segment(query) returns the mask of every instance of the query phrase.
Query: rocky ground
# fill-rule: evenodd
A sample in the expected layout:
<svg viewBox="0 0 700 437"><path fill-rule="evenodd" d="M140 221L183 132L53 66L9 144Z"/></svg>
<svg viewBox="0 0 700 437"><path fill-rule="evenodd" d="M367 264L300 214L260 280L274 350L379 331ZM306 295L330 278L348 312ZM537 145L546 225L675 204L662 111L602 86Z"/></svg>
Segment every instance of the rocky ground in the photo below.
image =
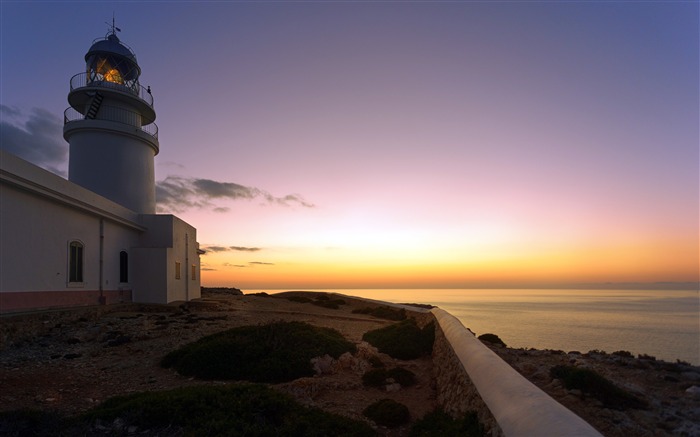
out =
<svg viewBox="0 0 700 437"><path fill-rule="evenodd" d="M500 346L490 345L497 354L532 382L562 404L586 420L606 436L615 437L646 436L700 436L700 367L654 360L650 357L642 359L596 351L587 353L540 350L510 349ZM592 369L626 391L649 404L648 408L619 410L605 407L600 401L577 390L567 390L559 380L551 377L548 370L557 365L567 365Z"/></svg>
<svg viewBox="0 0 700 437"><path fill-rule="evenodd" d="M382 389L363 387L361 377L368 365L367 357L377 354L376 349L360 340L365 332L393 323L366 315L352 313L353 309L364 307L364 303L349 299L337 310L270 297L233 295L224 291L204 294L201 300L181 305L166 306L131 304L121 306L46 312L0 318L0 411L28 408L58 411L69 414L84 411L112 396L147 390L161 390L193 384L223 384L219 382L203 382L181 376L172 370L160 368L159 361L169 351L203 336L232 327L284 320L293 320L336 329L358 345L359 353L335 361L321 360L317 363L318 376L276 385L304 403L362 420L361 410L376 400L390 397L408 406L415 419L437 407L431 359L400 361L379 353L382 361L389 367L400 365L414 372L419 382L416 386L405 388L394 386ZM600 353L587 354L517 349L493 346L493 350L531 381L586 420L607 436L658 436L673 435L700 436L700 367ZM648 409L620 411L604 407L599 401L576 390L568 390L548 373L558 363L591 368L648 403ZM406 429L392 432L383 430L386 435L401 435Z"/></svg>
<svg viewBox="0 0 700 437"><path fill-rule="evenodd" d="M56 411L68 414L82 412L113 396L149 390L162 390L194 384L225 384L225 382L204 382L181 376L171 369L162 369L158 363L168 352L203 336L238 326L262 324L278 321L302 321L318 326L334 328L358 345L359 352L352 356L346 354L337 360L319 359L316 364L317 376L275 385L302 403L363 421L362 410L379 399L391 398L406 405L414 418L419 418L437 407L430 357L402 362L379 352L361 339L365 332L393 323L366 315L351 313L355 309L367 307L365 303L348 300L338 309L329 309L307 303L291 302L285 299L256 296L238 296L222 292L205 294L201 300L181 305L164 306L132 304L106 308L48 312L1 318L0 332L0 412L25 408ZM377 355L388 368L400 366L415 372L418 383L410 387L393 386L382 389L363 387L361 376L371 367L366 358ZM381 430L384 435L401 435L405 429L395 431Z"/></svg>

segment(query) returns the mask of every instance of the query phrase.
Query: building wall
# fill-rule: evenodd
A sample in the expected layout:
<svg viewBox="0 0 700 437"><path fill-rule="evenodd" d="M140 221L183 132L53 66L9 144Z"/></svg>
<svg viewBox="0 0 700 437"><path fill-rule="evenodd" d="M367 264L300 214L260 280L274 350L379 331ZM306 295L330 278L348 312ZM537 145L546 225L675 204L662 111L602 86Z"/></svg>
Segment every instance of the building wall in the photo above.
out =
<svg viewBox="0 0 700 437"><path fill-rule="evenodd" d="M91 305L129 301L160 303L200 298L200 265L195 228L171 215L138 214L108 199L0 150L0 268L0 312L6 312L64 306ZM69 247L71 240L83 244L83 282L75 283L69 282ZM128 281L120 282L120 254L123 250L128 255ZM176 263L180 264L180 278L176 277Z"/></svg>
<svg viewBox="0 0 700 437"><path fill-rule="evenodd" d="M0 299L0 311L38 307L99 304L109 301L130 300L131 282L120 283L120 251L127 251L131 263L130 249L139 241L141 231L136 230L34 194L28 191L3 183L0 187L1 210L0 214L0 291L3 295ZM69 246L72 240L83 244L83 281L79 283L69 282ZM110 291L121 291L121 293L105 293ZM61 297L56 292L65 292ZM34 293L21 295L17 293Z"/></svg>
<svg viewBox="0 0 700 437"><path fill-rule="evenodd" d="M125 124L98 120L82 120L66 125L65 136L70 142L69 180L70 180L134 211L147 214L155 212L155 192L154 157L157 145L149 146L149 141L156 141L138 129Z"/></svg>
<svg viewBox="0 0 700 437"><path fill-rule="evenodd" d="M167 303L175 301L185 301L201 297L200 262L196 237L196 229L180 219L171 215L143 215L140 220L149 230L142 235L141 244L137 251L139 269L144 268L144 273L138 273L138 281L135 285L135 291L134 300L142 302ZM147 277L145 271L158 271L159 278Z"/></svg>

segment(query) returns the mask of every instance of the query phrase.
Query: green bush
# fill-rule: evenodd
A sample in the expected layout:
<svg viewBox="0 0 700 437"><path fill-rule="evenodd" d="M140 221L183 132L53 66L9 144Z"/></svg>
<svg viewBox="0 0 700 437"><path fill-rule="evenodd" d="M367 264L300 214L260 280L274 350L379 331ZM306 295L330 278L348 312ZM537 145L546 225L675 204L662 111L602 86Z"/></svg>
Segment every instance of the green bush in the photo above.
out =
<svg viewBox="0 0 700 437"><path fill-rule="evenodd" d="M410 433L410 437L483 437L485 434L483 425L479 421L476 412L472 411L467 413L459 419L454 419L446 413L440 410L436 410L416 422L413 426Z"/></svg>
<svg viewBox="0 0 700 437"><path fill-rule="evenodd" d="M357 349L338 332L332 329L316 327L302 322L280 322L267 325L239 327L202 338L195 342L184 346L166 355L161 362L162 367L174 367L180 374L206 379L232 379L274 383L288 381L305 376L312 376L314 372L310 362L311 358L327 354L336 358L346 352L354 353Z"/></svg>
<svg viewBox="0 0 700 437"><path fill-rule="evenodd" d="M384 364L378 356L374 355L372 355L368 360L368 361L372 366L374 368L380 368L384 367Z"/></svg>
<svg viewBox="0 0 700 437"><path fill-rule="evenodd" d="M68 420L62 416L55 412L24 409L20 410L0 412L0 435L5 436L45 436L58 435L68 427Z"/></svg>
<svg viewBox="0 0 700 437"><path fill-rule="evenodd" d="M392 379L404 387L412 386L416 384L415 374L409 370L399 367L397 367L389 370L382 368L371 369L364 374L362 378L364 385L374 387L380 387L388 384L388 380Z"/></svg>
<svg viewBox="0 0 700 437"><path fill-rule="evenodd" d="M240 435L261 437L274 435L319 437L332 435L359 437L376 435L372 428L365 423L300 405L289 396L262 385L254 384L241 384L222 387L206 386L185 387L167 391L138 393L111 398L95 408L76 417L67 418L51 412L22 410L0 413L0 436L35 436L50 437L82 435L126 435L126 428L136 427L135 435L146 435L223 436ZM122 423L119 429L109 429L117 417ZM98 432L94 429L97 421L108 429Z"/></svg>
<svg viewBox="0 0 700 437"><path fill-rule="evenodd" d="M300 296L286 296L284 298L290 301L300 303L307 303L312 302L312 299L306 297Z"/></svg>
<svg viewBox="0 0 700 437"><path fill-rule="evenodd" d="M386 383L386 369L382 368L375 368L377 369L372 369L364 373L362 377L363 384L366 386L375 387L380 387Z"/></svg>
<svg viewBox="0 0 700 437"><path fill-rule="evenodd" d="M395 428L407 423L410 421L410 414L408 408L402 404L390 399L382 399L368 406L363 412L364 415L379 425L391 428Z"/></svg>
<svg viewBox="0 0 700 437"><path fill-rule="evenodd" d="M407 319L406 310L402 308L400 309L395 309L388 307L384 306L374 307L375 308L367 307L353 310L353 313L371 315L371 316L387 320L401 321Z"/></svg>
<svg viewBox="0 0 700 437"><path fill-rule="evenodd" d="M483 342L487 342L492 344L499 345L506 347L506 345L498 336L498 335L490 333L486 333L479 336L478 339Z"/></svg>
<svg viewBox="0 0 700 437"><path fill-rule="evenodd" d="M300 405L288 396L261 385L247 384L223 387L205 386L179 388L162 392L147 392L113 398L85 414L83 420L92 421L96 419L111 421L121 417L127 424L141 428L180 427L186 435L229 436L235 431L235 435L258 436L281 435L314 436L343 435L348 436L366 436L375 434L371 428L363 423Z"/></svg>
<svg viewBox="0 0 700 437"><path fill-rule="evenodd" d="M326 299L319 299L315 301L312 301L311 303L318 306L330 309L339 309L340 305L345 305L346 303L343 299L338 299L330 300L326 295Z"/></svg>
<svg viewBox="0 0 700 437"><path fill-rule="evenodd" d="M413 359L432 354L435 333L435 329L433 321L423 328L419 328L413 319L408 319L399 323L365 333L362 339L375 346L379 351L399 359Z"/></svg>
<svg viewBox="0 0 700 437"><path fill-rule="evenodd" d="M624 410L629 408L642 409L647 407L646 401L640 399L616 386L610 381L593 370L564 365L557 365L550 369L550 375L561 380L567 389L577 389L592 396L600 401L608 408L620 410Z"/></svg>

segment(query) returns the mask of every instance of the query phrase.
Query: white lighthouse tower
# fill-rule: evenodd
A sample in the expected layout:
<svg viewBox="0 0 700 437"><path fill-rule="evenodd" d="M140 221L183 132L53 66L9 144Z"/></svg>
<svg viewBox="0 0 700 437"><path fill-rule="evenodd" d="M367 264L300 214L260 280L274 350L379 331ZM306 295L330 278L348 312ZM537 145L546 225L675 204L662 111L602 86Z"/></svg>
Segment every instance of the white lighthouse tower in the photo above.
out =
<svg viewBox="0 0 700 437"><path fill-rule="evenodd" d="M116 34L117 28L113 26L107 36L94 42L85 56L86 71L72 76L68 98L70 106L65 112L64 137L70 144L69 165L69 180L141 214L155 214L155 191L154 156L159 152L158 131L154 122L156 117L151 92L139 84L140 69L133 51L119 40Z"/></svg>

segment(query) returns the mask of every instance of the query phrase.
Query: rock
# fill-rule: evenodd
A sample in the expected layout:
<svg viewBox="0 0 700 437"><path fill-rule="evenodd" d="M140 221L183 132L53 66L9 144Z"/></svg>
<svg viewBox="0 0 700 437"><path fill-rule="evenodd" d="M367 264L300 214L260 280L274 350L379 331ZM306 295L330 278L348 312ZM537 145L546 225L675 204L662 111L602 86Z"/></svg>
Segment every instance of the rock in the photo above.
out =
<svg viewBox="0 0 700 437"><path fill-rule="evenodd" d="M332 367L335 360L331 356L327 354L321 357L315 357L311 359L311 363L314 370L317 375L328 374L332 373Z"/></svg>
<svg viewBox="0 0 700 437"><path fill-rule="evenodd" d="M402 388L400 384L398 383L393 383L386 385L386 387L385 388L387 392L396 392L400 390Z"/></svg>
<svg viewBox="0 0 700 437"><path fill-rule="evenodd" d="M123 419L118 417L119 418L115 418L112 424L113 429L117 430L121 430L124 428L125 424L124 420Z"/></svg>
<svg viewBox="0 0 700 437"><path fill-rule="evenodd" d="M681 373L681 377L687 380L696 381L700 381L700 373L694 372L690 371L692 372L685 372Z"/></svg>
<svg viewBox="0 0 700 437"><path fill-rule="evenodd" d="M700 398L700 386L696 386L694 385L685 390L685 392L689 395L694 398Z"/></svg>

